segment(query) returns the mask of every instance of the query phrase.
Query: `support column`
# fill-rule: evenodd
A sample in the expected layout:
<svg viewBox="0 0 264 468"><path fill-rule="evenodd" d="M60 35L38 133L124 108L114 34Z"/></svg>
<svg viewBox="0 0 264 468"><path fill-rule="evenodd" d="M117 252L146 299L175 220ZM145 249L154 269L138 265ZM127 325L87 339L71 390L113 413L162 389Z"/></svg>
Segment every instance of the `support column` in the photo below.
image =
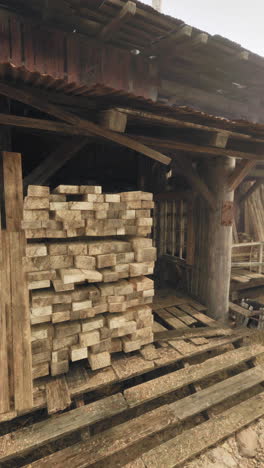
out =
<svg viewBox="0 0 264 468"><path fill-rule="evenodd" d="M207 222L203 227L207 232L207 244L204 248L205 255L204 256L206 272L204 295L208 309L208 314L212 317L219 320L226 321L228 316L229 302L229 296L231 269L232 239L232 219L229 225L225 224L230 220L224 220L225 214L223 210L223 206L224 202L233 202L235 192L228 189L228 178L235 166L235 162L234 158L221 158L208 159L203 165L203 174L205 181L214 194L216 199L216 210L208 210L206 218Z"/></svg>

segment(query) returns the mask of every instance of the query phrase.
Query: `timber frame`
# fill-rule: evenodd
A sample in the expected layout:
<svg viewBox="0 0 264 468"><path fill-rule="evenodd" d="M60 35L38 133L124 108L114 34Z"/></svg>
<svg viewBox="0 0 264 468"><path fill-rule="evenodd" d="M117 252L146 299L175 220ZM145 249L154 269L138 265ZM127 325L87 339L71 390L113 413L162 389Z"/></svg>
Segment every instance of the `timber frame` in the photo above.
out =
<svg viewBox="0 0 264 468"><path fill-rule="evenodd" d="M32 438L19 431L0 437L0 464L34 451L31 466L50 466L53 462L63 466L68 455L80 466L79 448L88 457L81 466L113 459L113 467L119 453L159 431L170 431L187 417L201 415L209 419L215 405L263 382L263 366L255 366L254 359L264 351L262 346L243 346L242 339L251 335L250 330L231 330L226 323L228 317L234 204L238 201L242 205L264 180L264 120L263 101L256 98L263 92L264 60L234 44L209 35L178 20L161 15L136 0L109 0L87 3L80 0L3 0L0 9L1 46L0 51L0 176L1 182L0 271L1 295L0 314L0 375L0 422L27 417L27 413L67 411L57 418L26 425L25 434L33 430ZM26 242L21 223L23 212L23 195L30 184L56 186L65 178L68 185L86 183L102 185L106 191L137 190L153 192L155 201L153 239L158 251L156 280L163 280L168 272L175 291L155 300L154 345L137 355L117 356L112 367L95 372L74 364L67 376L48 378L32 370L30 316L27 282L23 266ZM261 387L259 395L224 413L226 423L219 434L224 437L264 414L263 393ZM175 391L186 387L200 390L198 381L249 363L246 382L240 374L178 401L174 401ZM65 446L51 454L45 453L41 460L36 451L49 443L90 427L95 450L84 432L74 449ZM188 435L193 439L199 430L212 432L221 419L217 417L191 429ZM179 440L185 448L181 461L185 461L206 447L185 447L183 437L173 433L176 445ZM139 466L151 466L152 460L161 453L149 444L147 454L140 454ZM246 192L233 199L243 181L256 181ZM198 356L204 361L193 368L198 374L192 373L189 360ZM142 388L154 393L151 398L140 397ZM179 284L187 290L186 294L174 295ZM174 463L175 451L165 439L166 445ZM207 351L222 355L208 359ZM172 399L170 406L162 402L163 397ZM153 378L159 384L156 392L152 388ZM173 382L163 391L167 378ZM117 438L124 444L118 448L115 442ZM222 354L227 344L232 350ZM236 416L241 408L243 420ZM7 447L7 453L1 453L2 446ZM118 414L125 422L117 421ZM134 406L140 413L133 413Z"/></svg>

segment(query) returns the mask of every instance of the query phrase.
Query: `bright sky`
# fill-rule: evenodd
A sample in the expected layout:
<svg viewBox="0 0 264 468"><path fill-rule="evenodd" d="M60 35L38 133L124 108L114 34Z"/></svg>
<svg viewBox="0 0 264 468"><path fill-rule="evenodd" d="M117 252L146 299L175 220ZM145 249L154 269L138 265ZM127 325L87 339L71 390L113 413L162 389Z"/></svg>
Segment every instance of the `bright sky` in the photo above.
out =
<svg viewBox="0 0 264 468"><path fill-rule="evenodd" d="M219 34L240 44L247 49L264 56L264 25L263 21L264 11L264 0L173 0L162 0L162 12L170 15L182 20L189 25L196 27L211 34ZM152 0L140 0L149 5L152 5Z"/></svg>

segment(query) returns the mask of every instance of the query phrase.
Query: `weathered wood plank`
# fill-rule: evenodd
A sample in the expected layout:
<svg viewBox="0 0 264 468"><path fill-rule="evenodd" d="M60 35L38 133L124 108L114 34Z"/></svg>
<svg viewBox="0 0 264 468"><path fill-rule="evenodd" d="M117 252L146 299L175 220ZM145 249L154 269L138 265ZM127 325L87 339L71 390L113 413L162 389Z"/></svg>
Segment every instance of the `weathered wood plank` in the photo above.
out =
<svg viewBox="0 0 264 468"><path fill-rule="evenodd" d="M8 232L9 237L11 284L11 304L13 331L13 349L14 371L14 389L15 409L19 411L31 408L33 404L32 362L31 345L30 315L29 310L29 299L26 279L23 267L22 260L25 255L25 237L24 232Z"/></svg>
<svg viewBox="0 0 264 468"><path fill-rule="evenodd" d="M159 317L168 325L176 329L186 328L185 324L180 320L173 316L171 313L164 309L158 309L160 310L155 310L155 314Z"/></svg>
<svg viewBox="0 0 264 468"><path fill-rule="evenodd" d="M1 222L2 229L6 229L9 231L21 231L21 223L23 215L23 197L22 174L21 154L9 152L0 152L0 164L2 169L0 173L1 175L1 198L4 205L3 206L1 211L2 219L2 224Z"/></svg>
<svg viewBox="0 0 264 468"><path fill-rule="evenodd" d="M14 457L19 456L36 449L59 438L81 429L104 419L122 412L126 410L128 406L122 394L119 393L114 395L59 415L55 416L26 428L5 435L0 438L0 461L1 463Z"/></svg>
<svg viewBox="0 0 264 468"><path fill-rule="evenodd" d="M237 365L249 360L258 355L264 353L264 347L256 345L245 347L225 353L216 357L209 359L201 364L193 365L188 368L180 370L152 380L151 385L147 382L128 389L124 391L124 395L130 407L133 407L145 402L159 397L165 394L178 389L182 387L198 381L222 371L236 367Z"/></svg>
<svg viewBox="0 0 264 468"><path fill-rule="evenodd" d="M154 341L159 341L175 339L180 339L180 340L191 337L208 337L225 336L229 336L234 335L237 331L227 328L211 328L207 327L193 328L184 327L179 330L168 330L154 333ZM252 333L248 329L248 334Z"/></svg>
<svg viewBox="0 0 264 468"><path fill-rule="evenodd" d="M198 393L185 398L168 405L165 405L143 415L98 434L86 441L77 444L35 462L29 466L41 468L48 466L59 466L68 465L74 468L84 468L103 459L129 447L139 441L145 438L203 411L204 409L217 404L229 397L240 393L244 390L250 388L264 379L263 374L263 368L258 368L247 371L248 378L243 380L241 374L216 384L208 389L202 390ZM161 463L157 466L168 466ZM186 438L186 431L184 435Z"/></svg>
<svg viewBox="0 0 264 468"><path fill-rule="evenodd" d="M8 298L9 298L10 282L10 277L7 265L8 262L6 257L8 252L6 246L5 233L1 232L0 235L0 247L1 251L0 256L0 288L1 292L0 301L0 414L10 411L10 396L9 383L9 370L12 374L12 369L8 370L8 364L11 368L12 360L8 350L10 346L9 340L10 338L10 327L8 321L10 314L10 308Z"/></svg>
<svg viewBox="0 0 264 468"><path fill-rule="evenodd" d="M166 309L169 312L174 316L180 320L186 325L188 326L193 324L198 322L197 321L197 320L176 307L170 307Z"/></svg>
<svg viewBox="0 0 264 468"><path fill-rule="evenodd" d="M68 386L64 375L60 377L52 380L46 384L47 406L49 415L65 409L71 405L71 399Z"/></svg>
<svg viewBox="0 0 264 468"><path fill-rule="evenodd" d="M196 310L191 306L187 304L184 304L179 306L183 311L190 315L197 320L206 325L210 327L219 326L219 322L218 322L210 317Z"/></svg>
<svg viewBox="0 0 264 468"><path fill-rule="evenodd" d="M15 410L22 411L31 408L33 404L32 373L32 365L30 325L29 299L26 279L23 267L23 260L26 242L24 233L21 229L21 222L23 215L23 195L21 154L9 152L2 152L0 156L1 172L1 225L3 230L1 236L5 243L2 255L4 274L2 278L2 299L5 310L7 336L6 340L9 371L9 386L10 398L14 399Z"/></svg>
<svg viewBox="0 0 264 468"><path fill-rule="evenodd" d="M254 397L229 409L223 413L206 422L201 424L178 436L142 455L142 459L147 468L161 468L159 467L174 468L180 466L186 462L191 458L199 454L204 450L216 444L244 427L264 415L264 393Z"/></svg>

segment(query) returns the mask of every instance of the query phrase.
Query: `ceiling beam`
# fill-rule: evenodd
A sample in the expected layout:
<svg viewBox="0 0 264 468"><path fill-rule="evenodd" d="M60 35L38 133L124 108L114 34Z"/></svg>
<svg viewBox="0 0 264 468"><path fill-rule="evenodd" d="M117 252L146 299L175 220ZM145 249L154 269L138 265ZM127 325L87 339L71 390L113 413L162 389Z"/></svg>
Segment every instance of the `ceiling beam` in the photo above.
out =
<svg viewBox="0 0 264 468"><path fill-rule="evenodd" d="M240 159L245 159L252 160L256 163L257 160L264 161L264 150L263 155L252 153L248 153L229 149L207 146L187 143L175 140L171 140L147 136L137 135L133 135L133 137L145 144L155 148L160 148L164 150L178 150L192 154L194 154L198 157L217 156L223 156L232 157Z"/></svg>
<svg viewBox="0 0 264 468"><path fill-rule="evenodd" d="M264 138L255 138L250 135L227 130L224 128L213 126L209 126L205 125L177 119L173 117L164 116L157 113L147 112L148 111L126 108L117 107L119 108L115 109L123 113L127 114L129 119L134 119L133 118L144 121L172 127L191 129L199 131L208 132L214 134L218 134L225 135L228 137L239 140L246 140L254 143L256 142L264 144ZM219 120L219 123L224 123L224 121ZM215 126L217 123L217 119L214 122ZM187 115L188 119L189 117L188 113ZM216 144L215 146L220 146ZM184 114L181 116L184 117Z"/></svg>
<svg viewBox="0 0 264 468"><path fill-rule="evenodd" d="M43 185L60 169L82 149L88 144L90 140L86 137L73 137L70 139L64 140L62 144L61 144L52 152L34 169L23 179L23 186L25 187L28 185Z"/></svg>
<svg viewBox="0 0 264 468"><path fill-rule="evenodd" d="M119 12L116 17L113 18L108 24L104 26L98 35L98 39L103 40L103 41L110 40L119 30L122 25L128 20L133 17L136 13L137 8L135 3L131 1L127 1L125 5L123 7Z"/></svg>
<svg viewBox="0 0 264 468"><path fill-rule="evenodd" d="M244 160L237 164L234 170L230 176L229 175L228 186L230 191L236 190L236 189L245 178L250 172L257 162L256 160Z"/></svg>
<svg viewBox="0 0 264 468"><path fill-rule="evenodd" d="M166 165L170 163L171 159L163 154L148 147L130 137L106 129L88 120L85 120L70 112L64 110L60 107L50 103L43 99L38 97L27 91L22 91L4 83L0 83L0 94L10 98L24 103L50 115L56 118L74 126L78 126L87 131L90 135L99 137L136 151L157 161Z"/></svg>

